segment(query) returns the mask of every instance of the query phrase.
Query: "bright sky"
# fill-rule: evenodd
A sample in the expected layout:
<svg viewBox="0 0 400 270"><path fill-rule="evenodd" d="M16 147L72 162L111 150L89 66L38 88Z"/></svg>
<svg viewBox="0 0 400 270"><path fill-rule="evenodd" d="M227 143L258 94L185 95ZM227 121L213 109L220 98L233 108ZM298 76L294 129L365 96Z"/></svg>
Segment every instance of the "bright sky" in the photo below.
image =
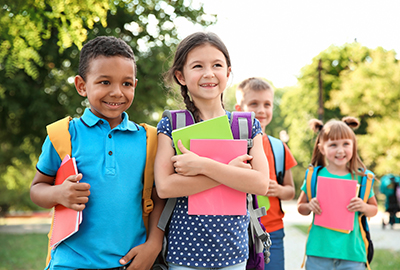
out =
<svg viewBox="0 0 400 270"><path fill-rule="evenodd" d="M218 21L216 25L205 29L219 35L224 42L228 49L232 60L233 82L235 84L249 77L256 76L268 79L277 87L296 85L296 77L299 73L301 68L310 63L314 57L333 44L340 46L352 42L356 39L361 45L374 49L379 46L387 50L395 50L400 57L400 36L399 32L400 22L400 1L396 0L338 0L332 1L318 0L197 0L205 3L205 12L218 15ZM179 28L182 38L194 32L202 29L192 25Z"/></svg>

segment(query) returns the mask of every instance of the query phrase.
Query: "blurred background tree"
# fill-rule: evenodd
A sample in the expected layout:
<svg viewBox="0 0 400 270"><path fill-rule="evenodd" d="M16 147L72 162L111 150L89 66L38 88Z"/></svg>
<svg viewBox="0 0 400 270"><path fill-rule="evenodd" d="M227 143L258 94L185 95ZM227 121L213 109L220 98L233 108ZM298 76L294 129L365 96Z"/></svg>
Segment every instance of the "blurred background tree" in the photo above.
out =
<svg viewBox="0 0 400 270"><path fill-rule="evenodd" d="M280 107L284 121L282 127L288 130L290 136L289 147L299 163L294 169L294 177L297 189L301 186L306 168L310 162L316 136L308 126L308 121L313 118L318 118L319 80L318 64L321 59L322 66L321 74L324 106L323 117L324 122L333 118L340 119L345 116L353 116L358 118L362 124L355 132L357 136L359 153L366 166L380 177L385 174L391 172L400 166L400 141L398 137L400 120L400 107L398 102L400 99L399 64L394 51L386 51L382 48L372 49L361 46L358 42L338 46L331 46L313 59L312 63L303 67L299 76L297 86L285 88Z"/></svg>
<svg viewBox="0 0 400 270"><path fill-rule="evenodd" d="M0 85L0 214L13 209L36 209L29 199L29 186L35 172L34 165L37 161L41 145L46 135L45 126L50 123L67 115L80 116L88 104L86 100L76 94L73 83L78 67L79 51L85 41L100 35L112 35L124 39L134 50L137 60L139 81L134 102L128 113L135 121L156 124L163 110L181 107L165 88L161 76L169 67L172 53L179 40L177 25L184 20L206 27L216 21L216 17L205 14L202 6L196 6L189 0L99 0L71 0L67 3L62 0L15 0L0 7ZM324 122L332 118L340 119L348 115L357 117L362 123L356 132L359 142L359 153L366 164L379 177L389 172L396 172L400 166L400 69L395 51L387 51L381 48L371 49L354 42L338 46L331 46L314 57L311 62L302 68L295 86L275 89L274 118L265 132L279 138L281 130L288 132L289 138L288 144L299 165L292 169L297 193L303 180L305 171L310 161L316 135L308 127L309 120L320 116ZM237 85L231 85L224 94L225 109L234 110L235 100L234 91ZM322 90L323 111L319 107L320 85Z"/></svg>
<svg viewBox="0 0 400 270"><path fill-rule="evenodd" d="M78 0L73 0L66 2L62 0L14 0L0 6L0 73L0 214L8 211L11 205L18 209L22 190L29 199L29 186L35 171L34 165L40 152L41 145L46 135L45 126L50 123L67 115L80 116L88 104L76 92L72 79L77 73L79 61L79 51L84 42L100 35L111 35L124 39L133 49L137 60L139 80L134 103L127 113L137 122L148 122L155 125L158 120L158 116L167 106L166 92L163 86L161 74L169 68L169 56L179 40L176 24L183 20L206 26L216 21L214 16L205 16L202 6L193 6L191 1L181 0ZM169 106L174 105L169 99ZM28 208L34 206L28 203Z"/></svg>

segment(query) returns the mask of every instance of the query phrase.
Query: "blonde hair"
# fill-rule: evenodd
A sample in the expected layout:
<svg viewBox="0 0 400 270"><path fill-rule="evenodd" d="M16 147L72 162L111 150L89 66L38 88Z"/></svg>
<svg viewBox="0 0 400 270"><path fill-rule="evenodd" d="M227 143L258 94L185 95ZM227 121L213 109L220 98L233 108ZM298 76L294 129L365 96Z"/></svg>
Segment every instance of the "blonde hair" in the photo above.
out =
<svg viewBox="0 0 400 270"><path fill-rule="evenodd" d="M242 106L246 94L251 91L263 91L267 90L271 91L272 94L274 94L274 90L272 86L267 82L266 81L259 78L253 77L251 77L241 82L238 86L236 90L236 100L238 105Z"/></svg>
<svg viewBox="0 0 400 270"><path fill-rule="evenodd" d="M344 117L341 121L335 119L329 120L325 125L321 120L315 119L310 120L309 124L312 130L318 134L314 147L311 163L314 166L326 166L326 160L324 155L320 152L319 145L329 140L351 139L353 142L353 154L348 166L349 171L353 174L364 175L360 170L365 171L366 169L357 152L357 140L355 134L353 130L359 127L360 123L356 118L352 117Z"/></svg>

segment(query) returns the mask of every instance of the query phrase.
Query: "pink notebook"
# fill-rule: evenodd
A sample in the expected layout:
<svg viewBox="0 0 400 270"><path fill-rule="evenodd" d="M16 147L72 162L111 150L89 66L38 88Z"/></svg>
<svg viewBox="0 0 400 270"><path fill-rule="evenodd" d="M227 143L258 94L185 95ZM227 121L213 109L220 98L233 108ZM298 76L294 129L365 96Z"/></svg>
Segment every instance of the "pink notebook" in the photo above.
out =
<svg viewBox="0 0 400 270"><path fill-rule="evenodd" d="M55 206L53 219L52 232L50 239L50 246L54 248L64 240L72 235L78 231L80 223L82 222L82 212L73 210L62 205L60 204ZM55 185L62 184L66 178L72 175L78 174L76 165L75 158L70 158L68 154L62 162L60 167L57 172L55 181Z"/></svg>
<svg viewBox="0 0 400 270"><path fill-rule="evenodd" d="M220 185L218 186L190 196L188 198L188 211L189 215L246 215L246 193L233 189L224 185ZM247 153L247 141L245 140L204 139L192 139L190 142L190 150L200 156L209 158L227 164L233 159L239 156Z"/></svg>
<svg viewBox="0 0 400 270"><path fill-rule="evenodd" d="M313 224L333 229L343 230L349 232L353 230L355 213L347 210L347 207L351 199L357 196L357 188L358 182L354 180L348 180L323 177L318 177L317 186L317 194L316 196L319 202L322 211L322 215L315 215Z"/></svg>

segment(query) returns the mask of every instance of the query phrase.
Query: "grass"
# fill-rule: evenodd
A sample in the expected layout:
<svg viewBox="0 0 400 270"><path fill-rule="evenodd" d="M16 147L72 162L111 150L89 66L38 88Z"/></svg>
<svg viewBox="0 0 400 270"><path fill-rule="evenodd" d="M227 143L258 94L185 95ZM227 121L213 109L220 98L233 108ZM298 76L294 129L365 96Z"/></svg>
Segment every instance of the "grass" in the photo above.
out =
<svg viewBox="0 0 400 270"><path fill-rule="evenodd" d="M0 233L0 270L33 270L44 269L45 265L45 259L47 251L47 234L4 234ZM374 254L374 258L371 265L371 269L376 270L398 270L400 263L400 252L384 249L375 249ZM304 233L307 233L308 227L307 225L296 225L294 226Z"/></svg>
<svg viewBox="0 0 400 270"><path fill-rule="evenodd" d="M47 252L47 234L6 234L0 233L0 270L35 270L44 269Z"/></svg>
<svg viewBox="0 0 400 270"><path fill-rule="evenodd" d="M376 249L375 247L374 252L374 256L370 266L372 270L397 270L399 269L400 261L400 251L396 251L388 249ZM294 226L305 234L307 234L309 225L294 225Z"/></svg>

